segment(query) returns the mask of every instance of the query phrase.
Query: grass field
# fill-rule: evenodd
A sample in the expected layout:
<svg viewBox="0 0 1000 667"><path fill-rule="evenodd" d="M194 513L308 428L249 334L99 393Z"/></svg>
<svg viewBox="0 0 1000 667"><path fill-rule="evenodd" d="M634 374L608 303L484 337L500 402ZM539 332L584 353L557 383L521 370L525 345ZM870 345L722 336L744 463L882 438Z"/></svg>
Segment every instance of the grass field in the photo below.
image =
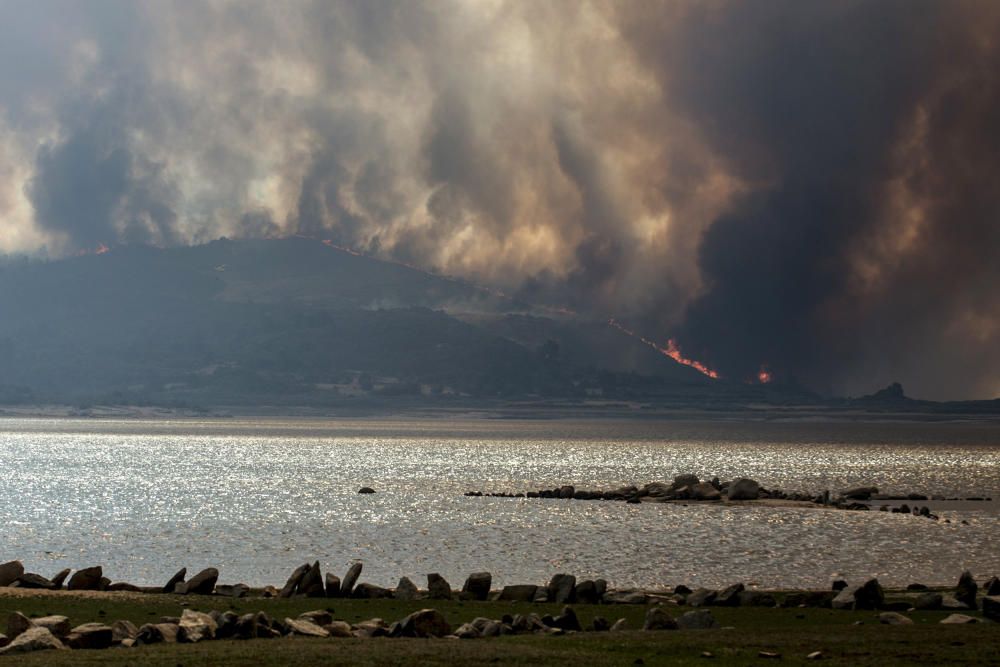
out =
<svg viewBox="0 0 1000 667"><path fill-rule="evenodd" d="M146 665L175 667L179 665L339 665L580 664L589 665L720 664L728 665L769 664L778 660L758 657L760 650L781 654L781 664L807 663L806 655L820 650L824 657L820 664L855 665L924 664L929 665L1000 664L1000 624L988 623L964 626L939 625L946 612L914 612L912 626L880 626L875 612L852 612L821 609L711 608L719 623L728 629L641 632L645 606L577 605L573 606L585 628L597 614L613 622L624 617L633 631L621 633L580 633L563 636L515 636L473 640L435 639L321 639L289 638L249 641L221 640L191 645L158 645L98 651L50 651L0 659L21 665ZM354 622L379 617L390 623L417 609L430 606L440 610L454 626L479 616L497 618L506 613L558 614L562 606L526 603L316 599L282 600L255 598L237 600L203 596L105 595L87 597L65 593L55 595L16 597L0 596L0 620L15 610L32 617L59 613L70 617L73 624L128 619L138 624L157 621L161 616L178 616L184 608L230 610L240 613L262 610L279 619L313 609L330 609L339 620ZM676 616L686 609L671 609ZM701 657L707 650L713 657Z"/></svg>

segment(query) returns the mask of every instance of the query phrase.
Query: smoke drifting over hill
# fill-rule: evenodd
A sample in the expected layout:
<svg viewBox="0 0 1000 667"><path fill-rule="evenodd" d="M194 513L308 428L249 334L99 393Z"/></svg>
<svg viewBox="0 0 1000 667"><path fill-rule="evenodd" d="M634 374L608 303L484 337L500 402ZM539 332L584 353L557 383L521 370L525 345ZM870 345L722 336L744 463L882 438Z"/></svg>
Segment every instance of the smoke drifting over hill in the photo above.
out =
<svg viewBox="0 0 1000 667"><path fill-rule="evenodd" d="M0 4L0 251L61 255L117 243L187 244L218 238L308 234L349 248L502 287L518 295L622 320L660 342L675 337L683 351L732 378L754 377L765 362L778 380L794 378L818 389L861 393L898 378L914 395L934 397L1000 396L1000 194L1000 6L993 2L891 1L812 3L778 2L200 3L52 2Z"/></svg>

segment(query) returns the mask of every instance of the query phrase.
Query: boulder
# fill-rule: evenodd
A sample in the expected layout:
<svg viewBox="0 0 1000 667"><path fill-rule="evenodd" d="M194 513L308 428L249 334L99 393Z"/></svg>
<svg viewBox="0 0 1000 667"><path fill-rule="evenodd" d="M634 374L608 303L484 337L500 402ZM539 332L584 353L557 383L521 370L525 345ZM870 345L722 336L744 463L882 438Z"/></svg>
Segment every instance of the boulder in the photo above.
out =
<svg viewBox="0 0 1000 667"><path fill-rule="evenodd" d="M894 611L887 611L879 614L878 619L881 624L890 625L906 625L913 624L913 620L904 615Z"/></svg>
<svg viewBox="0 0 1000 667"><path fill-rule="evenodd" d="M248 596L250 592L249 586L243 583L236 583L238 584L226 585L217 585L215 589L215 593L220 596L235 598L243 598Z"/></svg>
<svg viewBox="0 0 1000 667"><path fill-rule="evenodd" d="M649 598L645 593L634 591L609 591L603 597L604 604L634 604L639 605L648 603Z"/></svg>
<svg viewBox="0 0 1000 667"><path fill-rule="evenodd" d="M31 627L16 637L6 646L0 649L0 655L6 655L53 649L58 650L66 649L65 645L48 630L41 627Z"/></svg>
<svg viewBox="0 0 1000 667"><path fill-rule="evenodd" d="M600 596L598 593L598 588L596 582L589 580L585 580L578 583L575 588L574 592L575 602L582 604L598 604L600 601Z"/></svg>
<svg viewBox="0 0 1000 667"><path fill-rule="evenodd" d="M21 634L35 626L31 620L20 612L13 612L8 617L6 635L11 641Z"/></svg>
<svg viewBox="0 0 1000 667"><path fill-rule="evenodd" d="M71 576L67 585L68 590L101 590L101 581L103 577L103 570L101 566L95 566L78 570Z"/></svg>
<svg viewBox="0 0 1000 667"><path fill-rule="evenodd" d="M468 595L471 599L483 601L487 600L491 589L492 577L489 572L477 572L469 575L463 585L462 592Z"/></svg>
<svg viewBox="0 0 1000 667"><path fill-rule="evenodd" d="M108 585L106 590L110 592L135 592L139 593L144 592L141 587L125 582L118 582Z"/></svg>
<svg viewBox="0 0 1000 667"><path fill-rule="evenodd" d="M921 594L914 600L913 607L918 610L937 610L942 608L943 598L942 594L934 592L926 592Z"/></svg>
<svg viewBox="0 0 1000 667"><path fill-rule="evenodd" d="M186 594L210 595L212 594L219 576L219 571L215 568L210 567L201 571L185 583Z"/></svg>
<svg viewBox="0 0 1000 667"><path fill-rule="evenodd" d="M452 590L449 583L438 573L427 573L428 591L428 597L431 599L444 600L448 600L452 599Z"/></svg>
<svg viewBox="0 0 1000 667"><path fill-rule="evenodd" d="M255 639L258 635L256 614L250 613L242 615L238 618L234 629L233 636L239 639Z"/></svg>
<svg viewBox="0 0 1000 667"><path fill-rule="evenodd" d="M145 644L168 643L178 643L179 625L172 623L156 623L154 624L145 624L139 628L135 641L136 645Z"/></svg>
<svg viewBox="0 0 1000 667"><path fill-rule="evenodd" d="M608 620L601 616L595 616L592 620L592 630L596 632L604 632L610 630L610 624Z"/></svg>
<svg viewBox="0 0 1000 667"><path fill-rule="evenodd" d="M113 623L111 627L112 631L112 638L113 642L120 642L126 639L130 639L134 640L138 634L138 627L130 621L126 620L118 620Z"/></svg>
<svg viewBox="0 0 1000 667"><path fill-rule="evenodd" d="M284 623L290 634L302 636L315 637L320 637L322 638L329 637L329 632L325 629L306 619L298 618L300 619L285 618Z"/></svg>
<svg viewBox="0 0 1000 667"><path fill-rule="evenodd" d="M662 607L654 606L649 608L645 616L643 630L649 631L656 630L671 630L678 629L678 624Z"/></svg>
<svg viewBox="0 0 1000 667"><path fill-rule="evenodd" d="M0 564L0 586L8 586L19 578L24 572L23 564L19 560L15 560Z"/></svg>
<svg viewBox="0 0 1000 667"><path fill-rule="evenodd" d="M676 619L676 624L679 629L711 629L718 628L719 624L709 610L693 610L683 614Z"/></svg>
<svg viewBox="0 0 1000 667"><path fill-rule="evenodd" d="M883 590L877 579L873 578L852 591L854 602L853 609L864 610L875 610L883 606L885 600Z"/></svg>
<svg viewBox="0 0 1000 667"><path fill-rule="evenodd" d="M727 495L729 500L755 500L759 498L760 494L760 485L754 480L746 478L739 478L729 483Z"/></svg>
<svg viewBox="0 0 1000 667"><path fill-rule="evenodd" d="M700 482L699 478L693 474L682 474L675 477L671 486L671 490L678 490L684 487L693 487L699 484Z"/></svg>
<svg viewBox="0 0 1000 667"><path fill-rule="evenodd" d="M447 621L439 611L432 609L423 609L411 613L401 621L400 630L402 636L413 637L443 637L451 633L451 628Z"/></svg>
<svg viewBox="0 0 1000 667"><path fill-rule="evenodd" d="M419 593L419 592L416 586L409 578L404 576L399 581L393 595L397 599L407 601L411 601L416 599Z"/></svg>
<svg viewBox="0 0 1000 667"><path fill-rule="evenodd" d="M993 576L983 585L983 594L989 596L995 596L1000 595L1000 578Z"/></svg>
<svg viewBox="0 0 1000 667"><path fill-rule="evenodd" d="M972 624L981 622L980 619L970 616L962 614L950 614L950 615L938 622L941 624Z"/></svg>
<svg viewBox="0 0 1000 667"><path fill-rule="evenodd" d="M200 641L214 639L218 625L214 618L208 614L188 609L184 609L179 622L178 642L196 643Z"/></svg>
<svg viewBox="0 0 1000 667"><path fill-rule="evenodd" d="M175 590L177 585L184 582L186 577L187 571L186 566L174 574L163 587L162 592L166 594L173 593Z"/></svg>
<svg viewBox="0 0 1000 667"><path fill-rule="evenodd" d="M325 625L324 628L329 634L329 636L339 638L350 638L354 636L350 625L343 621L333 621Z"/></svg>
<svg viewBox="0 0 1000 667"><path fill-rule="evenodd" d="M970 572L966 570L961 575L956 588L955 598L970 609L978 609L977 600L978 586Z"/></svg>
<svg viewBox="0 0 1000 667"><path fill-rule="evenodd" d="M331 612L327 610L312 610L298 614L297 619L307 621L321 627L325 626L333 622L333 616Z"/></svg>
<svg viewBox="0 0 1000 667"><path fill-rule="evenodd" d="M554 574L547 587L547 591L548 601L563 604L574 602L574 591L576 580L575 575L563 574Z"/></svg>
<svg viewBox="0 0 1000 667"><path fill-rule="evenodd" d="M101 577L98 589L96 590L104 591L108 590L109 587L112 583L110 579L106 577Z"/></svg>
<svg viewBox="0 0 1000 667"><path fill-rule="evenodd" d="M690 498L694 500L707 501L721 500L721 492L709 482L701 482L690 487Z"/></svg>
<svg viewBox="0 0 1000 667"><path fill-rule="evenodd" d="M61 589L66 579L69 575L72 569L66 568L59 571L51 580L52 583L55 590Z"/></svg>
<svg viewBox="0 0 1000 667"><path fill-rule="evenodd" d="M329 572L325 576L325 589L326 597L330 598L339 597L341 592L341 582L339 577Z"/></svg>
<svg viewBox="0 0 1000 667"><path fill-rule="evenodd" d="M728 587L717 593L711 604L717 606L731 606L729 607L739 606L741 601L740 594L744 591L745 587L741 582Z"/></svg>
<svg viewBox="0 0 1000 667"><path fill-rule="evenodd" d="M360 562L356 562L351 565L341 582L340 593L342 597L350 597L354 587L363 569L363 564Z"/></svg>
<svg viewBox="0 0 1000 667"><path fill-rule="evenodd" d="M985 618L995 621L1000 622L1000 596L986 596L982 598L982 613Z"/></svg>
<svg viewBox="0 0 1000 667"><path fill-rule="evenodd" d="M769 607L777 607L777 601L772 594L760 591L750 591L744 590L739 595L739 606Z"/></svg>
<svg viewBox="0 0 1000 667"><path fill-rule="evenodd" d="M709 605L715 600L716 592L705 588L699 588L685 597L685 604L693 607L697 607Z"/></svg>
<svg viewBox="0 0 1000 667"><path fill-rule="evenodd" d="M43 576L33 573L23 573L16 581L16 585L21 588L52 590L56 588L53 582Z"/></svg>
<svg viewBox="0 0 1000 667"><path fill-rule="evenodd" d="M574 486L570 485L563 485L558 490L558 498L565 499L571 499L575 492Z"/></svg>
<svg viewBox="0 0 1000 667"><path fill-rule="evenodd" d="M509 585L504 587L499 595L498 600L505 601L532 602L539 587L535 585L525 584L519 585Z"/></svg>
<svg viewBox="0 0 1000 667"><path fill-rule="evenodd" d="M843 492L842 494L845 499L852 500L870 500L873 494L877 494L878 490L877 487L871 486L862 486L849 489Z"/></svg>
<svg viewBox="0 0 1000 667"><path fill-rule="evenodd" d="M628 497L635 495L642 497L662 498L671 496L673 491L670 485L663 482L651 482L639 489L633 494L628 494L624 497Z"/></svg>
<svg viewBox="0 0 1000 667"><path fill-rule="evenodd" d="M628 628L626 619L620 617L611 627L609 632L618 632L627 630Z"/></svg>
<svg viewBox="0 0 1000 667"><path fill-rule="evenodd" d="M569 606L565 606L561 614L554 619L552 625L557 628L567 631L572 631L577 632L582 631L582 627L574 610Z"/></svg>
<svg viewBox="0 0 1000 667"><path fill-rule="evenodd" d="M294 570L279 593L278 597L283 598L289 598L293 596L298 589L300 583L312 566L306 562Z"/></svg>
<svg viewBox="0 0 1000 667"><path fill-rule="evenodd" d="M361 487L358 491L359 494L373 494L377 492L371 487Z"/></svg>
<svg viewBox="0 0 1000 667"><path fill-rule="evenodd" d="M110 626L100 623L86 623L73 628L66 639L66 645L73 649L104 649L110 647L114 641L114 633Z"/></svg>
<svg viewBox="0 0 1000 667"><path fill-rule="evenodd" d="M361 583L355 587L352 593L352 598L365 599L389 599L393 597L393 591L370 583Z"/></svg>
<svg viewBox="0 0 1000 667"><path fill-rule="evenodd" d="M475 626L470 623L465 623L458 627L452 634L460 639L473 639L478 638L482 635Z"/></svg>
<svg viewBox="0 0 1000 667"><path fill-rule="evenodd" d="M52 634L62 639L71 633L71 625L68 617L60 615L51 615L43 617L31 619L32 625L36 627L44 627L49 630Z"/></svg>
<svg viewBox="0 0 1000 667"><path fill-rule="evenodd" d="M309 569L304 574L299 583L297 593L309 597L325 597L325 590L319 561L315 561Z"/></svg>

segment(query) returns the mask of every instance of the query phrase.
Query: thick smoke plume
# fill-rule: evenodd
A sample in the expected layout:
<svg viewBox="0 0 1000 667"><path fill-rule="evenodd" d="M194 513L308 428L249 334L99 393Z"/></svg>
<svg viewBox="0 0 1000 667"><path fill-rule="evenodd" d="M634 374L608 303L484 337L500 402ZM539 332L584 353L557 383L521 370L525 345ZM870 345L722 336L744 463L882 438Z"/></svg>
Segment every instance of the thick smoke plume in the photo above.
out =
<svg viewBox="0 0 1000 667"><path fill-rule="evenodd" d="M504 287L524 297L623 320L652 339L676 338L683 351L734 379L753 378L765 363L777 378L826 391L861 393L898 379L915 395L930 397L1000 396L1000 195L1000 7L995 2L899 0L835 2L352 2L52 2L0 4L0 251L63 255L115 243L181 244L217 238L309 234L353 249Z"/></svg>

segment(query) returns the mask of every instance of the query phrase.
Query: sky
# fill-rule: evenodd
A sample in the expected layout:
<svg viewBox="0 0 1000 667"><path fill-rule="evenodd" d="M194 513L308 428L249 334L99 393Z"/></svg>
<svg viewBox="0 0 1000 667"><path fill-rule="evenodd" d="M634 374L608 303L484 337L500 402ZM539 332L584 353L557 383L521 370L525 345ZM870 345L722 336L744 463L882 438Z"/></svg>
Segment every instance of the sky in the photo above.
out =
<svg viewBox="0 0 1000 667"><path fill-rule="evenodd" d="M121 243L169 246L229 238L309 235L368 254L501 288L530 301L560 305L589 316L618 319L656 342L674 338L684 352L733 379L755 377L763 365L779 380L797 382L821 392L859 395L900 380L911 395L929 398L1000 398L1000 4L991 0L762 1L758 2L526 1L184 2L0 0L0 252L56 258Z"/></svg>

